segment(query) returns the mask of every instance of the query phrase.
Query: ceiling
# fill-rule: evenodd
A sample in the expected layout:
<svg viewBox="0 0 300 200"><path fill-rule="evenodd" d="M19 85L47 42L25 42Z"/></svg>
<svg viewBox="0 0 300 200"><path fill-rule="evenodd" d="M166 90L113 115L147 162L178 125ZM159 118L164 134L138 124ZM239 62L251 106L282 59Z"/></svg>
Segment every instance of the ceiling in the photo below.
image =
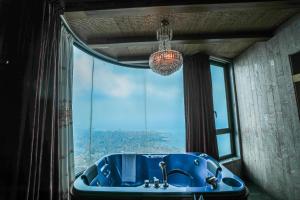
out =
<svg viewBox="0 0 300 200"><path fill-rule="evenodd" d="M173 35L172 48L181 52L185 55L191 55L199 52L203 52L216 57L232 59L243 51L256 42L268 40L274 33L281 24L300 11L300 1L294 1L199 1L124 1L120 2L112 0L109 1L66 0L66 7L65 18L73 31L79 38L92 48L100 53L113 58L124 63L146 63L151 53L158 49L158 43L156 40L156 31L159 27L161 19L168 19L173 30Z"/></svg>

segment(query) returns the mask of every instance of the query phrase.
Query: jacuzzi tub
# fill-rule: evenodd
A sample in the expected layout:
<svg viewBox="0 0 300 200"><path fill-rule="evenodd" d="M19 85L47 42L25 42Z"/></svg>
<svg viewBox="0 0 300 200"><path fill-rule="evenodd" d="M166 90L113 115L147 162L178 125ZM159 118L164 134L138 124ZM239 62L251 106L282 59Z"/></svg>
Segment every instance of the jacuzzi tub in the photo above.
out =
<svg viewBox="0 0 300 200"><path fill-rule="evenodd" d="M184 154L114 154L106 156L101 159L82 173L75 181L72 188L72 198L75 199L164 199L180 199L184 198L201 199L230 199L247 199L248 193L244 183L240 178L236 176L223 166L206 154L192 153ZM166 165L168 187L163 187L162 181L163 177L161 168L158 166L162 160ZM159 180L160 184L158 188L153 184L154 176ZM215 184L210 184L208 179L212 176ZM145 185L148 179L150 183L149 186Z"/></svg>

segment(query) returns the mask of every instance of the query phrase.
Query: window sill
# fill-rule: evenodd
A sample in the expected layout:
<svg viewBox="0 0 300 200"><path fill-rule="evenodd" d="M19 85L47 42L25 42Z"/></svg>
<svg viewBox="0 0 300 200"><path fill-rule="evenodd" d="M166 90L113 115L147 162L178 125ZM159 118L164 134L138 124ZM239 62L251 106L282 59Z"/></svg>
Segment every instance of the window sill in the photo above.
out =
<svg viewBox="0 0 300 200"><path fill-rule="evenodd" d="M239 157L233 157L231 158L230 158L220 161L220 164L225 165L223 164L228 164L236 161L240 161L242 159Z"/></svg>

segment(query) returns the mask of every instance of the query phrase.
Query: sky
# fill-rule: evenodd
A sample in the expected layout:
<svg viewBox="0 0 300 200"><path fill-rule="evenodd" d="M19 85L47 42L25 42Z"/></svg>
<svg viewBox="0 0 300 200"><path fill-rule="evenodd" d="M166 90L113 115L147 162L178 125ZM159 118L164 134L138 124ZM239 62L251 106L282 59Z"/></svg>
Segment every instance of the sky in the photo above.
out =
<svg viewBox="0 0 300 200"><path fill-rule="evenodd" d="M97 59L93 58L75 47L74 54L73 104L74 113L81 113L73 116L76 126L81 129L89 128L92 115L92 128L95 130L122 130L139 131L143 130L168 131L176 131L185 129L184 114L183 83L182 70L181 70L169 76L162 76L155 73L148 69L142 69L122 67ZM92 114L91 111L91 98L92 100Z"/></svg>
<svg viewBox="0 0 300 200"><path fill-rule="evenodd" d="M224 75L224 68L212 65L211 66L212 85L213 89L213 99L214 109L216 113L217 116L215 116L216 129L228 128L228 124L227 107L225 84Z"/></svg>

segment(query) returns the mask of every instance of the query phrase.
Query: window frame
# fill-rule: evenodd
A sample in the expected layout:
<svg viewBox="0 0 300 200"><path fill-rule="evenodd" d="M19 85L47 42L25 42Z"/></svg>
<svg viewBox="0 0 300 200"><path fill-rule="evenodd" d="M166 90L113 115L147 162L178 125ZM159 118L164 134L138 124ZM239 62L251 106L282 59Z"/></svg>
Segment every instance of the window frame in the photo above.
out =
<svg viewBox="0 0 300 200"><path fill-rule="evenodd" d="M225 86L226 96L227 112L228 124L228 128L218 129L216 129L216 138L218 134L219 135L226 134L230 134L230 138L231 154L228 154L223 156L219 156L219 160L223 160L234 157L236 154L236 149L234 137L235 130L234 129L234 117L233 112L234 114L233 104L231 94L232 94L232 90L230 82L230 67L231 63L224 63L212 60L210 60L210 66L213 65L218 67L222 67L224 71L224 76ZM218 156L219 154L219 149L218 151Z"/></svg>
<svg viewBox="0 0 300 200"><path fill-rule="evenodd" d="M216 135L220 135L228 133L230 134L231 150L231 154L219 157L219 161L224 160L237 156L238 153L239 155L239 141L235 141L237 140L235 138L238 133L239 128L238 121L238 116L235 116L237 111L236 112L234 108L235 94L235 86L231 84L231 79L235 80L234 79L231 75L230 71L232 66L232 62L222 62L210 59L210 62L209 60L210 65L214 65L219 67L223 67L224 71L224 76L226 95L227 106L228 124L228 128L222 129L216 129ZM148 67L136 65L132 65L120 63L105 56L99 53L88 48L80 42L75 40L73 43L73 47L74 46L91 56L93 56L93 59L97 58L107 62L110 63L119 65L120 67L139 68L148 68ZM237 125L235 125L235 121L233 120L237 120Z"/></svg>

